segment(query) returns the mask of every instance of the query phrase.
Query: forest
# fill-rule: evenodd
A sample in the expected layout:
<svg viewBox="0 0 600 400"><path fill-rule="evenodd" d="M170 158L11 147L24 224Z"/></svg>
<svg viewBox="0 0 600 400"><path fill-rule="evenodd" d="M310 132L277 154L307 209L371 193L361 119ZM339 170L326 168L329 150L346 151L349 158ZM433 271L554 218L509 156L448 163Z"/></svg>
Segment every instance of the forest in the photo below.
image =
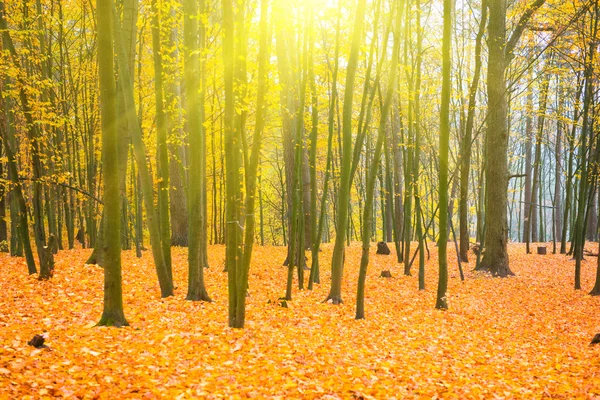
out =
<svg viewBox="0 0 600 400"><path fill-rule="evenodd" d="M594 312L600 299L600 90L600 1L589 0L0 0L0 398L393 398L593 398L600 395L600 317Z"/></svg>

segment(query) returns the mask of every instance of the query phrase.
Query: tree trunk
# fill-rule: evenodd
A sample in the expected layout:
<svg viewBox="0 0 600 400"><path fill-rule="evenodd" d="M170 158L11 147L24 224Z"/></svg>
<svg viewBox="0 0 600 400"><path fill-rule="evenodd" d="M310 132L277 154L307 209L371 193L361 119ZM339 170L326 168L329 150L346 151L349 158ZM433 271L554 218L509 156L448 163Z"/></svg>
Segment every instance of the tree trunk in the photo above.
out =
<svg viewBox="0 0 600 400"><path fill-rule="evenodd" d="M188 219L186 190L187 184L185 164L186 160L183 142L183 137L182 93L181 80L177 78L183 73L176 65L170 72L176 76L171 81L166 99L169 104L175 108L172 112L167 114L168 120L172 122L169 126L169 182L169 208L171 227L171 238L170 242L172 246L188 246ZM178 51L178 26L174 25L171 30L169 45L174 49L170 55L171 59L177 60L181 56ZM171 4L171 16L175 18L177 5ZM213 213L216 217L216 206ZM216 186L216 178L212 184ZM217 229L216 222L213 229ZM213 153L213 163L215 156Z"/></svg>
<svg viewBox="0 0 600 400"><path fill-rule="evenodd" d="M526 114L525 163L524 203L524 219L523 236L522 240L526 243L526 252L527 254L531 253L530 246L532 227L532 219L530 219L536 215L531 215L532 197L532 154L533 132L533 119L531 114L533 113L533 88L531 84L528 89L527 98Z"/></svg>
<svg viewBox="0 0 600 400"><path fill-rule="evenodd" d="M561 202L562 198L561 194L562 168L562 121L557 120L556 125L555 162L555 171L554 194L553 204L554 208L552 211L553 213L553 254L556 253L556 241L562 241L562 206ZM562 86L559 81L557 94L558 100L558 114L562 115L564 111L564 102Z"/></svg>
<svg viewBox="0 0 600 400"><path fill-rule="evenodd" d="M118 147L119 183L119 189L121 209L121 237L122 249L127 250L131 247L128 239L127 220L128 211L127 184L127 172L129 152L129 147L131 143L131 129L128 120L123 96L118 95L122 89L123 83L121 77L117 81L117 92L118 128L119 132L118 139L119 143ZM137 23L139 5L137 0L123 0L123 4L122 21L116 22L121 24L122 40L128 65L130 71L134 70Z"/></svg>
<svg viewBox="0 0 600 400"><path fill-rule="evenodd" d="M575 154L575 135L578 124L577 121L579 118L579 99L583 89L583 81L578 76L578 82L573 113L573 119L571 132L568 136L568 142L569 148L568 152L569 156L567 163L567 171L565 193L565 210L564 210L562 227L560 253L562 254L566 253L567 232L569 225L570 217L574 214L573 208L571 207L572 203L574 174L573 173L573 162Z"/></svg>
<svg viewBox="0 0 600 400"><path fill-rule="evenodd" d="M398 64L400 41L399 34L395 38L390 69L390 76L385 98L381 108L379 125L373 158L371 164L367 169L367 183L363 222L362 243L362 253L360 265L357 293L356 314L354 319L364 319L364 299L366 276L369 259L369 255L371 235L371 219L373 218L372 207L374 195L374 188L381 157L382 149L386 133L386 127L388 120L388 114L393 98L396 86L395 82L398 72ZM404 9L404 0L396 1L397 8L395 25L399 27L402 20L402 13Z"/></svg>
<svg viewBox="0 0 600 400"><path fill-rule="evenodd" d="M450 81L451 69L451 38L452 20L451 16L452 8L452 0L444 0L444 15L442 54L443 65L442 74L442 89L440 119L440 160L439 183L439 195L440 213L439 220L440 232L438 244L439 270L439 279L436 304L436 309L448 309L446 294L448 279L447 252L448 232L448 209L446 206L448 203L448 159L450 128L449 113L451 85Z"/></svg>
<svg viewBox="0 0 600 400"><path fill-rule="evenodd" d="M202 212L205 205L203 193L206 189L205 182L205 129L203 125L205 117L204 112L204 103L205 89L202 65L199 54L203 54L205 30L203 21L199 30L198 21L194 16L204 12L204 1L200 1L200 11L198 7L198 2L194 0L185 0L184 5L184 43L185 47L184 62L187 126L190 150L189 165L188 208L188 290L186 299L196 301L211 301L206 289L204 279L206 239L206 230L207 224L205 218L206 214Z"/></svg>
<svg viewBox="0 0 600 400"><path fill-rule="evenodd" d="M579 196L577 200L577 216L574 231L573 249L576 262L575 269L574 286L575 290L581 289L581 264L585 242L585 217L587 213L587 191L588 169L587 163L588 153L587 141L591 134L591 130L590 111L594 89L593 84L593 74L594 58L596 46L593 40L589 45L589 50L586 56L584 67L585 88L584 93L583 106L581 135L579 152L580 166ZM598 26L598 5L596 2L594 19L592 25L592 37L596 37Z"/></svg>
<svg viewBox="0 0 600 400"><path fill-rule="evenodd" d="M468 262L469 239L468 198L469 175L471 160L472 136L476 106L476 98L481 72L482 63L481 54L482 43L487 19L487 0L483 0L481 6L481 14L479 26L475 44L475 66L474 73L471 84L469 88L469 99L465 132L462 141L460 175L459 227L460 243L460 256L461 261Z"/></svg>
<svg viewBox="0 0 600 400"><path fill-rule="evenodd" d="M509 261L507 249L508 234L507 217L507 193L508 175L507 154L508 150L507 91L505 78L506 60L504 54L506 42L506 0L489 0L488 49L489 47L487 84L488 98L487 142L485 151L486 157L486 165L485 174L486 182L494 182L486 186L486 198L493 203L486 207L485 236L486 240L484 253L480 268L489 271L494 275L504 277L513 274L509 267Z"/></svg>
<svg viewBox="0 0 600 400"><path fill-rule="evenodd" d="M157 137L157 163L158 209L159 225L163 255L168 274L170 280L173 281L171 254L171 243L169 204L169 160L167 144L167 133L169 129L164 104L163 66L161 48L161 41L160 37L161 27L160 12L157 4L157 0L152 0L151 4L152 16L151 26L153 59L154 63L155 102ZM199 113L203 118L203 111L194 109L192 113ZM205 185L203 185L201 190L205 190ZM206 230L206 223L202 231ZM205 155L201 155L203 161Z"/></svg>
<svg viewBox="0 0 600 400"><path fill-rule="evenodd" d="M535 155L532 176L533 180L531 190L529 208L527 217L531 222L531 239L535 244L538 240L537 213L542 210L543 203L537 200L541 197L543 186L541 183L541 172L542 142L544 131L544 123L547 104L549 84L549 71L547 71L540 86L540 99L538 111L537 133L535 143ZM529 238L527 238L527 251L529 254ZM551 55L548 62L551 62ZM540 227L542 221L540 217Z"/></svg>
<svg viewBox="0 0 600 400"><path fill-rule="evenodd" d="M336 236L332 259L332 278L330 291L327 297L334 304L342 303L341 291L345 248L345 235L348 225L350 195L352 158L352 116L354 85L359 53L362 41L365 18L365 0L358 0L355 16L351 47L347 66L343 107L343 113L342 134L343 138L341 174L338 198L337 211Z"/></svg>
<svg viewBox="0 0 600 400"><path fill-rule="evenodd" d="M228 303L229 327L241 328L237 313L238 295L247 288L239 289L242 264L242 239L243 229L240 221L242 204L240 171L241 165L241 134L238 129L236 110L236 104L234 96L234 87L235 55L234 51L235 33L233 0L222 0L223 26L222 25L223 39L224 87L225 97L224 120L224 139L226 170L226 212L225 216L226 228L225 236L226 242L226 268L228 275Z"/></svg>
<svg viewBox="0 0 600 400"><path fill-rule="evenodd" d="M120 95L123 96L128 121L128 125L131 129L131 135L134 153L140 176L141 185L150 235L150 239L155 266L161 290L161 297L167 297L173 295L173 286L163 254L158 216L154 203L153 178L146 160L146 151L138 118L135 113L135 108L133 92L132 77L127 61L124 47L122 41L121 30L117 21L115 21L115 44L119 69L122 75L122 89Z"/></svg>
<svg viewBox="0 0 600 400"><path fill-rule="evenodd" d="M103 326L115 326L119 327L128 325L123 310L121 267L120 219L119 175L118 162L117 110L116 101L117 96L113 63L113 49L112 26L114 19L112 0L97 0L97 21L98 55L102 132L103 173L104 183L104 215L106 223L110 226L111 234L106 235L104 253L104 304L103 313L98 325Z"/></svg>
<svg viewBox="0 0 600 400"><path fill-rule="evenodd" d="M245 224L245 231L243 261L243 266L238 284L241 288L237 288L240 294L237 298L236 311L236 327L244 327L245 321L245 302L248 284L248 277L254 241L255 225L255 208L256 186L262 141L262 133L264 128L266 111L265 100L267 89L267 68L269 56L269 35L267 19L269 0L261 0L260 35L258 62L258 85L256 109L256 120L252 146L252 150L247 168L247 174L245 206L247 213Z"/></svg>

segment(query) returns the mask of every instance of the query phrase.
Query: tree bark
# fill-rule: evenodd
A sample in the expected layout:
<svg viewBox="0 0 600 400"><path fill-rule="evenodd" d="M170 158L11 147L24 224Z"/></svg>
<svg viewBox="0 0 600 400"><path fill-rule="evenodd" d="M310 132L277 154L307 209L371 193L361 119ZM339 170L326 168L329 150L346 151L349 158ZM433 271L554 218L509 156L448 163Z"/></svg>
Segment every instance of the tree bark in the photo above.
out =
<svg viewBox="0 0 600 400"><path fill-rule="evenodd" d="M118 160L117 111L116 99L117 95L113 62L113 49L112 24L114 23L113 4L112 0L97 0L97 21L98 53L101 113L104 191L104 215L106 224L110 225L111 235L106 235L104 253L104 306L102 315L98 325L119 327L128 325L123 309L121 267L120 218L120 209Z"/></svg>
<svg viewBox="0 0 600 400"><path fill-rule="evenodd" d="M461 261L468 262L468 255L470 235L469 232L468 207L468 199L469 175L471 160L472 136L473 131L476 107L476 97L480 79L482 63L481 53L482 45L487 19L487 0L483 0L481 4L481 14L478 31L475 44L475 67L471 84L469 88L469 95L467 115L464 135L462 140L460 176L459 224L460 246L460 252L459 256Z"/></svg>
<svg viewBox="0 0 600 400"><path fill-rule="evenodd" d="M489 271L494 275L503 277L514 274L509 267L509 259L507 249L508 234L507 213L507 194L508 176L507 153L508 149L507 106L507 91L505 77L505 71L507 62L505 57L506 33L506 0L489 0L488 53L488 72L487 81L488 101L487 142L485 152L487 162L485 172L487 182L494 182L486 185L486 198L494 203L486 207L485 236L486 240L484 253L480 268Z"/></svg>
<svg viewBox="0 0 600 400"><path fill-rule="evenodd" d="M115 18L115 44L119 69L122 75L122 83L121 92L119 95L123 96L128 123L128 125L131 129L131 136L136 163L139 171L144 203L146 210L147 221L150 234L150 239L155 266L161 290L161 297L167 297L173 295L173 285L168 272L164 257L162 248L158 214L154 204L154 197L153 178L146 160L146 151L138 118L135 113L135 108L133 92L132 78L126 57L125 49L122 42L121 29Z"/></svg>
<svg viewBox="0 0 600 400"><path fill-rule="evenodd" d="M163 63L162 59L160 34L161 30L161 20L157 0L152 0L151 5L152 17L151 22L153 58L154 64L155 103L157 138L157 190L159 225L164 260L170 280L173 281L171 254L171 243L169 201L169 160L167 144L167 137L168 127L164 104ZM204 232L206 229L206 224L204 224ZM205 186L200 187L205 191ZM198 112L193 109L193 113ZM200 156L204 159L203 155Z"/></svg>
<svg viewBox="0 0 600 400"><path fill-rule="evenodd" d="M199 30L197 15L204 12L204 0L200 0L200 11L196 0L184 0L184 41L185 49L184 62L187 126L190 150L189 164L188 231L188 290L186 299L196 301L211 301L205 286L204 277L206 242L206 214L202 212L205 205L203 193L206 189L205 180L205 156L206 152L205 143L205 129L203 125L205 117L204 98L205 89L202 66L200 55L203 51L205 30L203 21Z"/></svg>
<svg viewBox="0 0 600 400"><path fill-rule="evenodd" d="M398 64L400 41L400 35L397 35L394 42L390 71L390 76L384 102L381 109L379 125L373 158L371 164L367 169L367 185L363 221L362 244L362 253L360 265L357 293L356 314L354 319L364 319L364 300L367 266L368 268L371 236L371 220L373 217L372 206L374 195L374 188L378 173L382 150L383 145L386 134L386 127L388 120L389 109L392 103L398 72ZM396 1L397 8L395 25L399 27L402 20L402 13L404 9L404 0Z"/></svg>
<svg viewBox="0 0 600 400"><path fill-rule="evenodd" d="M440 119L440 159L439 182L439 196L440 212L439 221L440 231L438 245L439 269L439 278L436 303L435 307L438 309L448 309L446 294L448 282L447 250L448 234L448 209L446 206L448 203L448 159L450 128L449 113L451 85L450 79L451 71L451 38L452 20L451 16L452 4L452 0L444 0L443 23L442 64L442 89Z"/></svg>
<svg viewBox="0 0 600 400"><path fill-rule="evenodd" d="M338 198L337 211L336 236L332 259L332 278L330 291L327 297L334 304L342 303L341 289L343 272L345 245L345 235L348 225L350 195L352 158L352 115L354 87L359 52L362 41L365 19L365 0L358 0L354 23L350 53L347 66L343 107L342 138L343 136L341 174Z"/></svg>

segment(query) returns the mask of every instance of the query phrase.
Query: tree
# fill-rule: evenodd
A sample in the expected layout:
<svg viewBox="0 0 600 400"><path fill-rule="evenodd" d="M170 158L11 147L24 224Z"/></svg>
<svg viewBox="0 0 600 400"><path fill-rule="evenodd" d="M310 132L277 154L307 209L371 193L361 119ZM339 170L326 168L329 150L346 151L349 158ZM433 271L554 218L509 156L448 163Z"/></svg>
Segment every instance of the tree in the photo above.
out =
<svg viewBox="0 0 600 400"><path fill-rule="evenodd" d="M245 220L244 239L243 268L241 272L241 276L238 284L247 287L248 283L248 277L254 243L255 229L255 217L256 184L258 173L258 169L262 147L263 133L266 117L266 110L267 72L269 53L268 8L269 0L261 0L259 49L258 60L258 84L256 106L256 119L252 145L252 149L246 173L246 189L245 208L248 212ZM237 327L243 327L245 322L245 308L246 290L244 289L241 296L237 297L236 311Z"/></svg>
<svg viewBox="0 0 600 400"><path fill-rule="evenodd" d="M475 47L475 67L469 91L467 115L464 134L462 141L460 175L459 228L460 232L460 255L461 261L468 262L469 239L468 202L469 175L471 160L471 154L476 106L476 97L481 73L482 61L481 53L482 45L487 19L487 0L482 0L481 7L481 13Z"/></svg>
<svg viewBox="0 0 600 400"><path fill-rule="evenodd" d="M592 142L591 128L593 124L590 117L591 104L594 90L593 83L593 69L596 46L595 40L598 30L598 21L600 14L600 8L596 1L591 24L591 38L593 38L588 44L589 48L584 57L584 76L585 82L584 91L581 134L579 153L581 175L579 185L579 194L577 200L577 213L572 244L576 263L575 267L574 286L575 290L581 289L581 265L585 242L585 234L587 217L589 208L589 203L588 194L594 191L588 192L588 157L591 162L591 144L588 149L588 139Z"/></svg>
<svg viewBox="0 0 600 400"><path fill-rule="evenodd" d="M235 123L234 72L235 62L234 43L235 33L233 0L222 0L223 24L223 53L225 97L224 120L224 133L226 168L226 266L228 277L228 283L229 327L242 328L242 316L237 310L239 296L245 296L246 288L240 281L243 266L242 239L243 229L241 223L241 208L242 204L240 170L241 166L241 137Z"/></svg>
<svg viewBox="0 0 600 400"><path fill-rule="evenodd" d="M479 269L489 271L495 276L504 277L515 274L510 269L507 249L508 235L507 208L508 196L507 192L508 182L508 128L507 111L508 103L506 77L506 70L513 56L514 49L529 21L537 10L544 4L546 0L536 0L528 6L526 10L520 17L510 38L506 41L506 24L507 4L506 0L489 0L488 51L488 64L487 81L488 103L487 130L485 152L486 159L485 178L488 183L485 188L485 194L487 201L492 202L486 209L485 240L485 248Z"/></svg>
<svg viewBox="0 0 600 400"><path fill-rule="evenodd" d="M198 9L196 0L184 0L184 43L185 47L184 66L189 145L190 145L189 169L188 205L189 209L188 230L188 291L186 299L195 300L211 301L206 289L204 281L204 268L208 266L206 262L206 213L202 211L206 208L205 184L205 160L206 154L204 120L204 89L200 57L204 44L204 21L199 33L198 24L200 17L204 12L204 1L200 0L200 11Z"/></svg>
<svg viewBox="0 0 600 400"><path fill-rule="evenodd" d="M135 105L131 73L128 64L124 46L122 42L121 28L116 17L113 25L116 51L117 55L116 59L122 79L121 91L119 95L123 96L124 108L131 134L133 149L139 173L142 192L150 235L150 239L155 266L161 290L161 297L167 297L173 295L173 283L169 276L169 271L165 262L162 246L158 214L154 204L153 178L146 161L146 151L142 136L139 120L135 112Z"/></svg>
<svg viewBox="0 0 600 400"><path fill-rule="evenodd" d="M118 165L117 159L118 149L118 140L116 123L117 119L116 99L117 95L113 63L113 45L112 26L114 22L113 17L113 5L112 0L98 0L97 5L97 23L99 76L101 103L101 114L103 146L102 150L103 162L105 207L104 212L104 220L111 233L106 236L104 254L104 305L102 317L98 323L99 326L114 326L119 327L128 325L123 309L121 268L120 213Z"/></svg>
<svg viewBox="0 0 600 400"><path fill-rule="evenodd" d="M159 225L163 255L169 278L173 280L171 256L171 242L169 203L169 162L167 142L167 134L168 130L166 113L164 107L163 62L161 47L160 30L161 32L160 13L156 0L152 0L151 6L152 8L152 43L154 63L155 99L157 138L157 147L158 207ZM204 224L204 232L206 229L206 224ZM203 117L203 111L199 112Z"/></svg>
<svg viewBox="0 0 600 400"><path fill-rule="evenodd" d="M362 42L365 13L365 0L358 0L355 16L350 53L347 66L343 107L342 138L343 136L341 173L337 209L336 238L332 258L332 278L330 291L327 297L334 304L342 304L341 286L342 282L345 246L345 233L348 226L351 176L352 148L352 128L353 90L360 47Z"/></svg>
<svg viewBox="0 0 600 400"><path fill-rule="evenodd" d="M549 84L549 71L547 71L540 86L540 98L538 114L537 130L535 138L535 154L534 159L531 192L527 209L528 213L526 216L526 225L528 233L531 232L531 240L536 243L538 239L537 228L537 220L536 216L539 208L544 205L537 201L538 193L538 189L541 195L542 187L540 180L540 168L542 152L542 142L544 130L544 123L547 104ZM526 236L527 250L529 254L529 247L530 237ZM552 59L550 55L549 62ZM528 221L531 221L530 226Z"/></svg>
<svg viewBox="0 0 600 400"><path fill-rule="evenodd" d="M384 102L381 111L379 125L373 158L368 168L367 186L362 229L362 253L360 265L357 294L356 312L355 319L364 319L364 299L366 275L369 261L369 255L371 236L371 220L373 217L373 209L374 189L386 131L386 126L388 123L388 116L391 104L392 104L398 71L398 61L401 38L400 31L402 18L402 14L404 10L404 0L394 2L396 13L395 25L396 30L390 70L390 74ZM387 36L383 41L387 43Z"/></svg>
<svg viewBox="0 0 600 400"><path fill-rule="evenodd" d="M326 164L323 182L323 191L321 199L317 231L313 233L314 237L312 252L311 268L309 278L308 289L312 291L313 283L320 283L319 257L319 253L324 227L327 209L326 209L329 187L329 182L331 174L333 151L334 126L335 122L335 112L338 101L337 81L339 66L340 26L341 12L338 13L336 28L336 33L334 57L334 65L331 80L331 93L329 98L328 117L328 132L327 147ZM316 217L316 211L314 215L311 212L311 217ZM341 6L341 1L338 4L338 11Z"/></svg>
<svg viewBox="0 0 600 400"><path fill-rule="evenodd" d="M452 8L452 0L444 0L444 9L443 13L444 27L442 50L443 69L442 74L442 93L440 117L440 157L439 180L439 194L440 214L439 219L440 233L438 241L439 275L439 279L436 304L436 309L448 309L446 294L448 278L447 253L448 229L448 209L446 206L448 203L448 159L450 128L449 117L449 113L451 85L450 79L451 73L451 36L452 20L451 16Z"/></svg>

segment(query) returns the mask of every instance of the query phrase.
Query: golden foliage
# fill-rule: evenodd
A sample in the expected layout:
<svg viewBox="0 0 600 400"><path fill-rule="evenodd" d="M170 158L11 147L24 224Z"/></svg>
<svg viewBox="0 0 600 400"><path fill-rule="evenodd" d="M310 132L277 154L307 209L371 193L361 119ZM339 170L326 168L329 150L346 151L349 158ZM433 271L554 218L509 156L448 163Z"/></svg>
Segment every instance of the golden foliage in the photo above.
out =
<svg viewBox="0 0 600 400"><path fill-rule="evenodd" d="M563 255L525 255L522 245L510 245L511 268L518 276L499 280L467 271L467 280L461 284L452 251L450 255L449 311L434 310L437 264L434 244L430 244L433 256L427 264L427 291L417 292L417 276L405 277L393 257L373 255L367 282L366 320L353 320L360 246L353 244L348 250L344 284L344 305L336 306L321 303L328 291L329 273L325 271L315 291L296 292L289 308L278 307L276 300L284 291L286 269L281 266L286 249L275 247L257 247L251 271L246 330L227 329L227 292L223 246L210 246L209 253L211 268L206 272L207 286L214 303L185 302L186 272L186 249L174 248L175 297L161 300L149 252L140 260L131 252L123 252L125 313L131 328L94 328L102 309L102 268L84 264L88 250L65 251L58 254L54 279L44 283L26 275L24 260L1 255L0 296L0 398L135 398L260 397L300 398L403 398L407 397L472 398L590 398L600 395L600 347L588 347L589 340L600 330L598 299L572 289L573 263ZM589 258L583 268L583 287L592 287L596 259ZM47 331L49 349L35 349L26 344L33 335ZM328 270L332 247L324 246L322 270ZM393 279L378 279L381 269L391 269ZM473 269L473 262L464 269Z"/></svg>

